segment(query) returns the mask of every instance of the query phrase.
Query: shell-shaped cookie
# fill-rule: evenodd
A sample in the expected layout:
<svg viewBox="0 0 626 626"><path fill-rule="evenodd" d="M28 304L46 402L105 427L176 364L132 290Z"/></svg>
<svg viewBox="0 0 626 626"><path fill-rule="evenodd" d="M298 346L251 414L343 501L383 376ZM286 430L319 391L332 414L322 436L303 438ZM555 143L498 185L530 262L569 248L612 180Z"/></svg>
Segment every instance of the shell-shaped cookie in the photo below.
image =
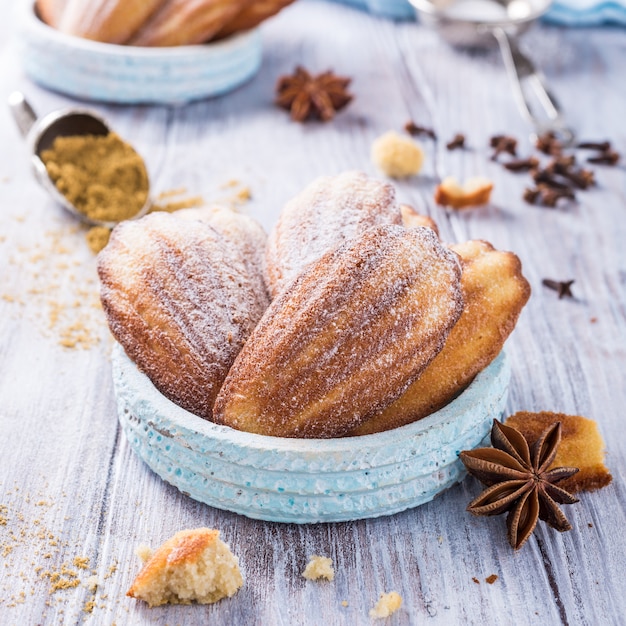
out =
<svg viewBox="0 0 626 626"><path fill-rule="evenodd" d="M168 214L151 214L139 220L124 222L114 229L109 243L98 257L98 271L101 282L101 299L111 332L129 356L164 395L184 408L206 419L210 419L213 402L232 363L263 313L267 301L263 283L248 272L236 244L208 224L197 221L180 219Z"/></svg>
<svg viewBox="0 0 626 626"><path fill-rule="evenodd" d="M496 250L489 242L476 240L450 246L461 258L462 271L461 284L464 301L464 310L459 320L450 333L442 350L418 378L401 397L379 414L374 416L359 426L351 435L371 434L407 424L424 417L443 407L459 395L483 369L496 358L516 324L519 316L530 295L530 287L523 275L519 258L514 253Z"/></svg>
<svg viewBox="0 0 626 626"><path fill-rule="evenodd" d="M57 8L53 11L52 24L62 32L102 42L118 44L125 43L158 8L164 0L124 0L124 2L116 2L109 0L91 0L87 3L83 0L66 0L61 8ZM52 4L60 5L59 0L39 0L38 6L44 7L44 20L48 13L46 7Z"/></svg>
<svg viewBox="0 0 626 626"><path fill-rule="evenodd" d="M248 4L247 0L231 0L227 1L207 0L165 0L141 25L139 29L130 39L128 43L135 46L175 46L201 44L208 41L238 14L240 10Z"/></svg>
<svg viewBox="0 0 626 626"><path fill-rule="evenodd" d="M175 217L192 220L198 220L206 223L213 227L232 243L233 249L240 253L241 259L254 283L258 285L264 285L265 252L267 243L267 234L261 225L254 219L225 207L216 206L183 209L175 212ZM269 304L269 296L266 289L259 290L260 304L264 310Z"/></svg>
<svg viewBox="0 0 626 626"><path fill-rule="evenodd" d="M432 230L427 228L406 229L400 226L389 225L372 228L313 262L273 301L233 365L216 401L213 421L244 431L287 437L334 437L342 435L397 398L437 354L461 312L460 268L457 256L441 244Z"/></svg>
<svg viewBox="0 0 626 626"><path fill-rule="evenodd" d="M267 264L267 280L270 293L274 297L308 265L346 241L365 232L370 227L386 224L401 224L402 220L393 185L369 177L360 172L346 172L336 176L322 177L315 180L284 206L278 221L269 236L266 256Z"/></svg>

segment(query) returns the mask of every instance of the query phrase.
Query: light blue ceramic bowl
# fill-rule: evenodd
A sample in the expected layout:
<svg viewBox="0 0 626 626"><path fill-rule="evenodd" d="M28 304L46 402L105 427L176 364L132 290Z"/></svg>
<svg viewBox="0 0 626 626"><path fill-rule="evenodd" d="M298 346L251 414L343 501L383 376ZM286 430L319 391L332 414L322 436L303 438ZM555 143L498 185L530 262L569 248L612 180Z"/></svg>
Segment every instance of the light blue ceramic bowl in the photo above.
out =
<svg viewBox="0 0 626 626"><path fill-rule="evenodd" d="M238 34L216 43L200 45L157 48L116 45L96 42L64 34L48 26L37 17L32 4L25 2L22 7L18 43L24 70L31 79L45 87L81 99L122 103L159 103L174 104L222 94L232 90L256 74L261 64L262 50L260 34L258 29Z"/></svg>
<svg viewBox="0 0 626 626"><path fill-rule="evenodd" d="M474 448L487 441L493 418L500 418L504 410L511 370L503 352L457 399L439 411L416 423L379 434L329 440L276 438L242 432L203 420L179 407L160 394L145 375L139 371L120 346L116 345L113 354L113 369L119 419L128 440L135 451L160 477L194 499L215 507L259 519L281 522L308 523L352 520L392 514L425 503L463 478L465 473L457 454L462 450Z"/></svg>

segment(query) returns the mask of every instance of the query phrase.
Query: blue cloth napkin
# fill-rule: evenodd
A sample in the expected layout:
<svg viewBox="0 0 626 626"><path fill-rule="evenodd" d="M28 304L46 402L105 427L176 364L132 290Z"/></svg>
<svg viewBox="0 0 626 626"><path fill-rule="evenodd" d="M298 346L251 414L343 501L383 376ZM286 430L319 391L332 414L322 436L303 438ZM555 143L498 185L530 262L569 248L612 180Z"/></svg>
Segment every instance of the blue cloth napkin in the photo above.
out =
<svg viewBox="0 0 626 626"><path fill-rule="evenodd" d="M571 26L588 26L606 24L617 24L626 25L626 0L559 0L554 3L545 17L545 21Z"/></svg>
<svg viewBox="0 0 626 626"><path fill-rule="evenodd" d="M570 26L592 26L604 24L617 24L626 25L626 0L556 0L544 17L548 22ZM395 19L413 19L416 15L408 0L335 0L340 2L366 10L374 14Z"/></svg>

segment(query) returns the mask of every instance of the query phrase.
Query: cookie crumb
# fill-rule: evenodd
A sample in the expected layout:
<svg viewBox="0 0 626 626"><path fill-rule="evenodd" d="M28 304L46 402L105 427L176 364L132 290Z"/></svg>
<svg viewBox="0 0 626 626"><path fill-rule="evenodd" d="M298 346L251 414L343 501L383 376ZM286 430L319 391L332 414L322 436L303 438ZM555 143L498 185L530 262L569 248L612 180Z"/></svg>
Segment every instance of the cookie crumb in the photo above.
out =
<svg viewBox="0 0 626 626"><path fill-rule="evenodd" d="M369 612L369 616L374 619L387 618L400 608L402 604L402 598L395 590L388 593L382 593L377 603Z"/></svg>
<svg viewBox="0 0 626 626"><path fill-rule="evenodd" d="M412 139L401 135L392 130L375 139L371 148L371 155L372 161L383 173L392 178L407 178L416 174L421 170L424 159L424 152L420 145Z"/></svg>
<svg viewBox="0 0 626 626"><path fill-rule="evenodd" d="M144 563L148 561L152 557L153 551L148 545L144 544L139 544L141 545L137 546L134 552L137 557Z"/></svg>
<svg viewBox="0 0 626 626"><path fill-rule="evenodd" d="M301 576L309 580L317 580L321 578L324 578L329 581L333 581L335 573L332 564L332 558L314 555L310 557L310 560Z"/></svg>
<svg viewBox="0 0 626 626"><path fill-rule="evenodd" d="M87 557L76 556L73 560L73 565L78 568L81 569L88 569L89 565L89 558Z"/></svg>

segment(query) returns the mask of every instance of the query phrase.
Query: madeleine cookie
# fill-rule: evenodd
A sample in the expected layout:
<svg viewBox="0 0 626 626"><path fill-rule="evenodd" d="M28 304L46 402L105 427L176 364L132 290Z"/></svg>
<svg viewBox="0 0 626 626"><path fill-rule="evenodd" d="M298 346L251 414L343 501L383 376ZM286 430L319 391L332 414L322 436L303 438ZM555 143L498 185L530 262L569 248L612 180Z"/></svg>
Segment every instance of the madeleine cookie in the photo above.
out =
<svg viewBox="0 0 626 626"><path fill-rule="evenodd" d="M492 245L484 241L470 241L449 247L460 256L462 266L461 285L464 302L463 314L450 333L442 350L403 395L392 404L353 430L349 435L359 435L375 433L407 424L422 418L445 406L462 392L471 382L500 352L504 343L514 328L522 309L530 295L530 286L522 274L520 261L514 253L495 250Z"/></svg>
<svg viewBox="0 0 626 626"><path fill-rule="evenodd" d="M41 4L42 17L49 19L59 30L65 33L105 43L122 44L127 42L147 19L163 4L163 0L127 0L116 2L109 0L67 0L61 8L56 8L50 16L48 11L42 7L52 3L43 0Z"/></svg>
<svg viewBox="0 0 626 626"><path fill-rule="evenodd" d="M248 271L236 244L208 224L197 221L181 219L169 214L155 213L135 221L125 221L114 229L109 243L98 257L98 271L101 283L101 299L111 332L127 353L161 393L182 407L203 418L210 419L213 402L232 363L264 311L267 298L263 281Z"/></svg>
<svg viewBox="0 0 626 626"><path fill-rule="evenodd" d="M372 228L313 262L273 301L234 363L216 400L213 419L218 423L249 432L284 437L336 437L345 434L398 397L419 375L440 350L463 309L458 256L440 244L432 229L386 225Z"/></svg>
<svg viewBox="0 0 626 626"><path fill-rule="evenodd" d="M336 176L318 178L285 205L278 221L269 236L266 258L268 287L273 298L309 264L351 238L362 234L370 227L385 224L401 224L401 216L394 189L392 185L370 178L361 172L346 172Z"/></svg>
<svg viewBox="0 0 626 626"><path fill-rule="evenodd" d="M249 4L249 0L165 0L158 9L142 25L128 43L137 46L157 46L161 47L200 44L209 40L214 36L245 7Z"/></svg>
<svg viewBox="0 0 626 626"><path fill-rule="evenodd" d="M429 216L418 213L412 206L403 203L400 207L402 219L402 223L406 228L421 227L426 227L431 228L439 236L439 230L435 221Z"/></svg>
<svg viewBox="0 0 626 626"><path fill-rule="evenodd" d="M222 38L238 32L251 29L266 19L276 14L286 6L292 3L295 0L256 0L241 9L217 34L215 38Z"/></svg>
<svg viewBox="0 0 626 626"><path fill-rule="evenodd" d="M261 225L254 219L225 207L213 206L183 209L174 212L175 217L192 220L197 220L207 223L223 235L231 243L233 251L238 253L250 276L256 285L264 285L265 250L267 243L267 234ZM259 289L257 293L261 298L259 304L264 310L269 304L269 297L266 290Z"/></svg>

